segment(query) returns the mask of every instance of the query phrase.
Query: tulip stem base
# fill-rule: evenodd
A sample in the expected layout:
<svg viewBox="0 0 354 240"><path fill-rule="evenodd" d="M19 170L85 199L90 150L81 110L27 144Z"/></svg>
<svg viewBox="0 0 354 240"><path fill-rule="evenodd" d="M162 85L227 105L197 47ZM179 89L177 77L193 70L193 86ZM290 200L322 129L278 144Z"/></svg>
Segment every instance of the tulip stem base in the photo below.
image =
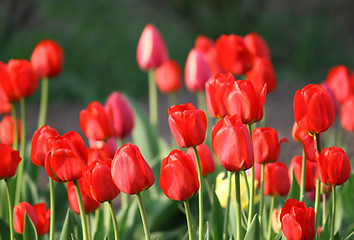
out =
<svg viewBox="0 0 354 240"><path fill-rule="evenodd" d="M186 214L187 222L189 237L190 240L194 240L193 230L192 223L192 218L190 209L189 202L187 199L185 202L184 200L184 205Z"/></svg>
<svg viewBox="0 0 354 240"><path fill-rule="evenodd" d="M83 240L89 240L88 238L87 223L85 215L85 212L83 203L79 187L78 182L77 180L74 180L74 187L76 194L79 207L80 213L81 222L82 224Z"/></svg>
<svg viewBox="0 0 354 240"><path fill-rule="evenodd" d="M55 224L55 194L54 181L49 176L50 197L50 209L51 213L50 214L50 225L49 236L49 240L54 240Z"/></svg>
<svg viewBox="0 0 354 240"><path fill-rule="evenodd" d="M150 123L155 129L158 125L158 108L157 104L158 104L157 88L155 78L155 70L150 70L148 71L149 89L149 103L150 119Z"/></svg>
<svg viewBox="0 0 354 240"><path fill-rule="evenodd" d="M37 128L39 129L40 128L45 124L46 120L47 110L48 98L49 80L47 77L43 77L41 81L42 82L41 87L41 95L40 106L38 122Z"/></svg>
<svg viewBox="0 0 354 240"><path fill-rule="evenodd" d="M138 200L138 203L142 220L143 224L144 231L146 240L150 240L151 239L150 234L149 226L148 225L146 211L142 200L141 193L137 193L136 195Z"/></svg>
<svg viewBox="0 0 354 240"><path fill-rule="evenodd" d="M305 189L306 175L306 160L305 151L303 148L302 159L302 164L301 177L301 181L300 194L299 199L301 202L303 198L305 193Z"/></svg>
<svg viewBox="0 0 354 240"><path fill-rule="evenodd" d="M115 212L112 201L108 201L107 203L109 204L112 220L114 228L114 230L115 240L119 240L118 224Z"/></svg>
<svg viewBox="0 0 354 240"><path fill-rule="evenodd" d="M13 141L12 146L14 150L18 150L18 130L17 119L17 115L16 108L14 103L11 103L11 114L13 119L13 123L17 123L15 124L13 124Z"/></svg>
<svg viewBox="0 0 354 240"><path fill-rule="evenodd" d="M330 240L333 240L334 238L334 230L335 222L336 206L336 186L334 185L332 185L332 212L331 225L331 229Z"/></svg>
<svg viewBox="0 0 354 240"><path fill-rule="evenodd" d="M226 240L227 238L227 231L228 227L229 213L230 207L231 195L232 173L228 171L227 173L228 189L228 193L226 205L224 218L223 231L223 240Z"/></svg>
<svg viewBox="0 0 354 240"><path fill-rule="evenodd" d="M264 205L264 176L265 164L261 164L261 174L260 179L261 193L260 198L259 215L260 229L262 229L262 220Z"/></svg>
<svg viewBox="0 0 354 240"><path fill-rule="evenodd" d="M7 196L8 200L8 204L9 220L10 236L10 240L14 240L14 235L13 218L13 214L12 212L13 208L12 204L11 197L8 184L8 180L6 179L4 179L5 183Z"/></svg>
<svg viewBox="0 0 354 240"><path fill-rule="evenodd" d="M272 196L269 212L268 221L268 240L271 240L272 226L272 215L274 207L275 202L275 198L276 197Z"/></svg>
<svg viewBox="0 0 354 240"><path fill-rule="evenodd" d="M236 236L236 240L241 240L242 236L241 221L241 209L240 188L240 179L239 172L235 172L235 180L236 200Z"/></svg>
<svg viewBox="0 0 354 240"><path fill-rule="evenodd" d="M200 184L199 190L199 194L198 192L199 198L199 240L203 240L204 231L203 233L204 218L203 203L203 183L201 167L200 161L197 149L196 150L196 146L193 146L194 151L196 158L198 172L199 186Z"/></svg>
<svg viewBox="0 0 354 240"><path fill-rule="evenodd" d="M254 185L255 177L255 170L253 165L251 168L251 181L250 192L250 196L248 204L248 214L247 229L248 229L250 225L253 218L254 212L254 195L255 189ZM251 138L252 141L252 124L247 124Z"/></svg>

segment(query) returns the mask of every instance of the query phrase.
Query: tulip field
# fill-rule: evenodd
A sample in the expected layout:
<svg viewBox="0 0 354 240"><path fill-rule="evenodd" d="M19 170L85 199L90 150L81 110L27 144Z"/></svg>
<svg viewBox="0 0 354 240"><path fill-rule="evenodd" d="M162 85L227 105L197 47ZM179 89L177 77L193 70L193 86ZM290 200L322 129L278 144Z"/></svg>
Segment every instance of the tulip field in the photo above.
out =
<svg viewBox="0 0 354 240"><path fill-rule="evenodd" d="M25 59L12 59L7 62L0 62L0 111L3 115L0 125L0 194L0 240L45 240L166 239L279 240L283 239L300 240L354 239L354 184L352 147L343 136L354 133L354 72L343 65L332 66L322 84L307 83L291 95L293 119L290 139L282 137L269 123L267 98L277 87L276 73L272 64L272 51L263 37L253 31L246 35L224 34L215 39L200 35L186 58L184 69L170 57L163 35L154 24L147 24L142 31L135 53L138 67L147 75L142 81L148 81L148 107L146 112L138 101L114 88L103 104L94 98L80 113L78 121L81 131L60 132L58 126L47 124L48 110L51 106L51 98L48 90L65 66L65 52L75 49L64 49L55 39L46 39L33 46L33 53ZM36 91L40 91L39 113L35 132L28 129L26 102ZM176 93L184 87L198 101L194 102L179 100L183 104L177 104ZM279 159L281 148L290 142L298 144L300 152L292 151ZM161 110L160 95L166 95L169 107ZM163 124L169 125L169 134L159 135Z"/></svg>

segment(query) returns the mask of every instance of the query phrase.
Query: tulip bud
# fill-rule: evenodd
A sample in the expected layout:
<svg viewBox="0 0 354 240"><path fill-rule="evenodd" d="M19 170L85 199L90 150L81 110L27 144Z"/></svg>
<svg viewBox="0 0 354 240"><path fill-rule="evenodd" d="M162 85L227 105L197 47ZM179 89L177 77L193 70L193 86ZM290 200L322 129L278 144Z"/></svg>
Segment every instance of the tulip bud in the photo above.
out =
<svg viewBox="0 0 354 240"><path fill-rule="evenodd" d="M215 170L215 163L214 159L213 154L209 148L207 144L203 143L196 147L198 154L200 162L201 168L202 176L205 176L214 172ZM194 151L192 147L190 147L187 152L187 154L191 156L193 160L194 163L196 163L196 160Z"/></svg>
<svg viewBox="0 0 354 240"><path fill-rule="evenodd" d="M258 94L260 94L265 84L267 85L267 93L271 93L276 87L277 81L276 83L276 78L274 69L272 63L267 58L257 57L256 57L253 63L253 67L248 71L247 70L246 75L247 79L249 79L253 81L256 90Z"/></svg>
<svg viewBox="0 0 354 240"><path fill-rule="evenodd" d="M290 189L290 180L288 174L288 169L284 163L282 162L273 162L275 163L270 163L265 165L264 176L264 194L267 195L272 195L276 198L276 194L283 196L287 195Z"/></svg>
<svg viewBox="0 0 354 240"><path fill-rule="evenodd" d="M157 86L161 92L167 94L172 93L177 91L182 87L181 70L181 69L177 62L176 62L172 60L166 60L162 65L157 68L156 67L155 76Z"/></svg>
<svg viewBox="0 0 354 240"><path fill-rule="evenodd" d="M262 57L268 59L271 57L270 50L264 39L259 35L253 32L248 34L244 37L244 43L249 51L253 57L253 58L258 57Z"/></svg>
<svg viewBox="0 0 354 240"><path fill-rule="evenodd" d="M354 94L351 94L343 103L341 108L340 117L341 124L344 129L348 131L354 131L354 117L353 119L354 113Z"/></svg>
<svg viewBox="0 0 354 240"><path fill-rule="evenodd" d="M341 103L349 96L350 92L350 74L346 66L335 66L330 69L330 70L326 78L326 82L334 94L337 100Z"/></svg>
<svg viewBox="0 0 354 240"><path fill-rule="evenodd" d="M20 156L18 151L13 150L11 146L7 144L1 143L0 144L0 157L1 155L0 162L0 179L5 179L13 177L15 175L17 168L18 165L21 160Z"/></svg>
<svg viewBox="0 0 354 240"><path fill-rule="evenodd" d="M84 179L79 179L78 182L79 189L81 196L84 208L84 210L86 214L92 212L93 212L100 206L100 202L97 201L93 199L91 195L88 195L83 189L88 187L87 184ZM76 214L80 214L80 211L75 190L74 184L72 181L68 181L70 182L67 182L67 194L70 207L71 207Z"/></svg>
<svg viewBox="0 0 354 240"><path fill-rule="evenodd" d="M14 132L14 123L13 118L11 115L7 115L1 120L0 125L0 140L3 144L4 143L11 145L13 144ZM21 138L21 121L18 117L17 121L18 137L18 143L20 142Z"/></svg>
<svg viewBox="0 0 354 240"><path fill-rule="evenodd" d="M313 161L306 160L305 185L305 191L311 191L315 189L316 187L315 183L317 178L317 166L316 162L311 162ZM302 156L296 156L291 159L291 161L289 169L289 176L291 177L293 171L296 180L299 186L301 185L302 165Z"/></svg>

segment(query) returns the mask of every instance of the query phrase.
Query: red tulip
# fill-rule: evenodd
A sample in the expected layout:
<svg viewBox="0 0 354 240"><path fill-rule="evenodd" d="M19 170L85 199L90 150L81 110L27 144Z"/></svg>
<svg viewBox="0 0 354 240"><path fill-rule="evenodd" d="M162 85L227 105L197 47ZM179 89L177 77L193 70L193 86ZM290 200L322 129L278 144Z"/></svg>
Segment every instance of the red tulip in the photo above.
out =
<svg viewBox="0 0 354 240"><path fill-rule="evenodd" d="M349 95L351 90L350 83L350 74L348 70L345 66L335 66L330 69L330 70L327 76L326 81L330 89L331 89L335 96L338 101L338 102L342 103Z"/></svg>
<svg viewBox="0 0 354 240"><path fill-rule="evenodd" d="M181 73L181 69L177 62L176 62L172 60L166 60L162 65L157 68L156 67L155 76L157 86L161 92L166 94L170 93L175 92L181 89L182 85Z"/></svg>
<svg viewBox="0 0 354 240"><path fill-rule="evenodd" d="M244 37L244 43L251 54L254 58L257 57L261 57L265 58L270 59L270 50L264 39L259 35L253 32L248 34Z"/></svg>
<svg viewBox="0 0 354 240"><path fill-rule="evenodd" d="M343 102L340 114L340 118L341 124L344 129L348 131L354 131L354 94L352 94Z"/></svg>
<svg viewBox="0 0 354 240"><path fill-rule="evenodd" d="M89 164L94 161L97 160L102 160L110 158L113 158L115 153L117 149L117 146L115 142L114 138L110 138L106 141L108 142L103 141L99 141L91 140L89 142L90 147L88 149L88 160L87 164Z"/></svg>
<svg viewBox="0 0 354 240"><path fill-rule="evenodd" d="M106 101L105 105L105 109L113 127L113 136L116 138L122 138L128 135L132 132L134 125L134 115L133 110L129 103L123 95L119 92L114 92L109 95Z"/></svg>
<svg viewBox="0 0 354 240"><path fill-rule="evenodd" d="M315 236L315 213L312 207L306 208L305 202L300 202L294 199L288 199L285 203L282 209L280 216L282 230L285 236L289 240L312 240Z"/></svg>
<svg viewBox="0 0 354 240"><path fill-rule="evenodd" d="M48 233L49 227L51 210L50 209L46 210L46 206L45 203L41 203L33 205L33 207L36 213L38 221L38 225L35 225L38 236L44 235L44 234Z"/></svg>
<svg viewBox="0 0 354 240"><path fill-rule="evenodd" d="M349 179L351 168L349 160L344 151L340 148L334 146L332 147L323 149L319 157L317 164L318 164L319 176L320 181L326 184L337 185L341 185Z"/></svg>
<svg viewBox="0 0 354 240"><path fill-rule="evenodd" d="M31 153L31 159L32 163L38 166L44 167L45 165L45 160L48 148L47 145L47 140L54 137L59 135L57 131L53 128L47 125L43 125L40 129L36 130L32 138Z"/></svg>
<svg viewBox="0 0 354 240"><path fill-rule="evenodd" d="M21 160L20 156L18 151L13 150L11 146L7 144L1 143L0 144L0 157L1 155L0 162L0 179L5 179L13 177L15 175L17 168L18 165Z"/></svg>
<svg viewBox="0 0 354 240"><path fill-rule="evenodd" d="M221 65L226 71L231 72L237 75L241 75L245 73L252 68L252 56L246 46L242 37L237 35L232 34L228 36L224 35L220 36L216 41L216 47Z"/></svg>
<svg viewBox="0 0 354 240"><path fill-rule="evenodd" d="M268 127L264 128L255 128L252 133L253 141L254 154L255 158L254 157L255 162L262 164L273 162L276 162L278 159L280 151L280 146L282 142L288 142L287 138L282 138L278 143L278 135L276 131L272 128Z"/></svg>
<svg viewBox="0 0 354 240"><path fill-rule="evenodd" d="M308 135L308 132L307 132L301 128L300 127L296 121L295 120L292 130L292 136L294 140L298 142L302 142L303 138Z"/></svg>
<svg viewBox="0 0 354 240"><path fill-rule="evenodd" d="M180 201L184 201L188 199L197 193L199 189L199 184L197 168L190 155L184 153L180 150L173 150L167 157L162 160L160 178L160 186L165 195L169 198L175 200Z"/></svg>
<svg viewBox="0 0 354 240"><path fill-rule="evenodd" d="M13 213L13 219L14 229L17 233L22 234L23 234L24 225L25 217L26 212L28 216L31 220L34 225L34 226L38 226L38 219L35 208L27 202L20 202L19 204L14 206Z"/></svg>
<svg viewBox="0 0 354 240"><path fill-rule="evenodd" d="M112 159L108 159L96 160L92 162L84 168L83 176L84 180L88 183L88 189L84 189L88 195L91 195L96 201L101 202L110 201L114 199L118 195L120 191L115 185L112 179L111 173L111 169Z"/></svg>
<svg viewBox="0 0 354 240"><path fill-rule="evenodd" d="M149 24L145 26L139 41L136 54L137 60L139 67L143 70L155 69L165 62L168 58L168 54L166 46L164 41L157 28L153 24Z"/></svg>
<svg viewBox="0 0 354 240"><path fill-rule="evenodd" d="M313 133L317 133L325 131L332 125L335 119L335 112L333 103L330 97L326 91L320 86L315 84L309 84L300 90L296 91L294 98L293 104L294 116L295 120L303 130Z"/></svg>
<svg viewBox="0 0 354 240"><path fill-rule="evenodd" d="M273 91L276 87L277 84L276 79L275 72L272 64L269 59L261 57L256 57L253 63L253 67L248 71L246 73L246 77L254 82L254 84L256 91L260 94L263 88L264 84L267 84L267 92L269 93Z"/></svg>
<svg viewBox="0 0 354 240"><path fill-rule="evenodd" d="M290 189L290 180L288 174L288 169L284 163L282 162L273 162L275 163L270 163L265 165L264 176L264 194L267 195L272 195L276 198L276 193L280 195L280 196L284 196L287 195Z"/></svg>
<svg viewBox="0 0 354 240"><path fill-rule="evenodd" d="M306 159L313 162L316 162L319 156L319 152L317 150L316 144L316 140L313 135L308 134L303 138L302 142L303 148L305 155Z"/></svg>
<svg viewBox="0 0 354 240"><path fill-rule="evenodd" d="M305 191L311 191L315 189L316 188L315 181L316 183L317 173L317 166L316 162L312 162L308 160L306 160L305 185ZM291 177L293 171L296 180L300 187L301 183L302 167L302 156L296 156L292 158L289 169L289 176Z"/></svg>
<svg viewBox="0 0 354 240"><path fill-rule="evenodd" d="M219 121L212 129L212 147L221 165L228 171L234 172L238 171L242 171L252 167L254 163L254 154L251 137L247 128L242 122L240 118L236 115L231 116L227 116Z"/></svg>
<svg viewBox="0 0 354 240"><path fill-rule="evenodd" d="M91 102L85 110L81 110L80 115L80 128L89 139L100 140L104 140L111 136L113 131L111 123L107 115L103 106L99 102L95 101L96 102Z"/></svg>
<svg viewBox="0 0 354 240"><path fill-rule="evenodd" d="M265 84L260 95L260 97L256 91L253 82L249 80L237 80L233 84L229 85L225 92L224 99L224 103L227 111L229 115L238 114L244 124L249 124L260 121L263 117L263 109L265 101L267 88Z"/></svg>
<svg viewBox="0 0 354 240"><path fill-rule="evenodd" d="M54 77L58 75L61 71L63 66L64 58L64 52L59 44L52 40L47 39L40 41L34 49L31 58L31 62L34 69L37 74L39 78L50 77Z"/></svg>
<svg viewBox="0 0 354 240"><path fill-rule="evenodd" d="M201 168L202 176L205 176L214 172L215 170L215 163L212 151L210 149L207 144L203 143L196 147L198 154L200 162ZM190 147L187 152L187 154L191 156L193 160L194 163L196 163L196 160L194 151L192 147Z"/></svg>
<svg viewBox="0 0 354 240"><path fill-rule="evenodd" d="M79 134L73 131L70 131L62 136L58 135L48 139L47 144L47 153L45 161L45 168L47 173L49 177L58 182L61 182L77 180L81 178L83 169L87 163L87 150L82 139Z"/></svg>
<svg viewBox="0 0 354 240"><path fill-rule="evenodd" d="M211 76L211 72L208 64L205 58L205 57L201 51L197 49L192 49L189 53L189 54L186 61L184 74L185 82L187 89L191 92L193 92L204 91L205 87L205 83Z"/></svg>
<svg viewBox="0 0 354 240"><path fill-rule="evenodd" d="M9 88L8 84L10 81L10 77L5 64L3 64L0 60L0 113L5 114L10 113L11 111L11 106L9 97L7 93L9 91L11 91L11 89L7 89L8 86Z"/></svg>
<svg viewBox="0 0 354 240"><path fill-rule="evenodd" d="M1 120L0 125L0 140L2 143L6 143L10 145L14 144L13 143L14 133L13 119L11 115L7 115ZM21 138L21 120L17 118L18 139L18 142L20 142Z"/></svg>
<svg viewBox="0 0 354 240"><path fill-rule="evenodd" d="M83 185L87 184L83 179L79 179L78 181L79 189L82 199L85 213L87 214L88 213L93 212L99 207L100 203L92 198L92 196L86 194L86 193L83 189L88 186ZM67 194L70 207L71 207L76 214L80 214L80 211L74 186L74 182L70 181L68 182L67 183Z"/></svg>
<svg viewBox="0 0 354 240"><path fill-rule="evenodd" d="M169 108L168 109L169 120L169 125L172 133L178 145L183 148L187 147L196 146L204 142L206 131L207 121L206 116L204 112L196 108L190 103L188 103L181 105L175 105Z"/></svg>
<svg viewBox="0 0 354 240"><path fill-rule="evenodd" d="M331 89L326 81L320 84L320 86L324 88L329 95L332 100L332 101L334 105L335 110L335 114L337 114L340 108L340 104L335 96L333 91Z"/></svg>
<svg viewBox="0 0 354 240"><path fill-rule="evenodd" d="M234 77L231 73L224 74L220 73L218 73L212 77L206 82L205 86L205 90L206 100L208 111L210 115L211 116L215 118L218 117L225 117L227 114L226 108L224 102L224 97L225 91L229 85L233 84L236 81Z"/></svg>
<svg viewBox="0 0 354 240"><path fill-rule="evenodd" d="M122 146L116 153L113 160L111 169L111 173L113 181L120 191L131 195L136 194L148 189L153 185L154 181L154 173L141 154L139 148L135 145L129 143Z"/></svg>

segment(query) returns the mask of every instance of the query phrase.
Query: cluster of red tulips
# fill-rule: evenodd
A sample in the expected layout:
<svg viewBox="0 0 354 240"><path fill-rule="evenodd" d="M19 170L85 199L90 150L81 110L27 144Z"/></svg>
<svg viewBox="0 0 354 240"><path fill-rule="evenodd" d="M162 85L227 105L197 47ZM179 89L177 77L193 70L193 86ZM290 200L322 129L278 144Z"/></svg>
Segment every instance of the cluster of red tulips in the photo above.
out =
<svg viewBox="0 0 354 240"><path fill-rule="evenodd" d="M139 206L145 239L195 239L267 239L337 239L345 234L347 240L354 235L353 227L345 228L346 216L336 214L338 195L341 204L348 203L343 196L350 196L353 187L350 161L343 149L344 145L339 134L336 144L322 149L321 139L332 136L327 131L333 124L339 110L341 127L348 131L354 131L354 77L345 66L332 67L323 85L311 84L296 92L293 102L294 120L293 139L302 143L303 155L292 157L289 169L285 163L278 161L281 143L289 141L283 137L280 141L276 130L266 126L265 113L266 96L276 88L276 79L269 48L263 38L253 32L244 37L236 35L222 35L215 41L203 36L198 37L186 60L184 78L187 89L198 96L198 109L191 103L177 105L174 93L182 88L181 67L169 57L165 42L155 26L150 24L145 27L138 44L136 56L139 67L148 73L150 122L146 122L144 114L135 103L119 92L111 92L104 105L94 100L81 112L79 122L88 147L81 135L73 130L60 135L54 126L45 125L49 79L61 73L64 60L64 51L55 41L47 40L40 42L33 51L31 60L12 60L5 64L0 62L0 111L6 114L0 124L0 151L3 156L0 160L0 179L4 179L8 205L0 208L0 229L7 239L35 239L48 233L48 239L140 239L142 234L135 216ZM36 91L41 78L41 99L37 130L32 134L30 152L26 154L26 116L25 99ZM158 89L169 96L168 121L174 140L171 146L158 135ZM38 169L32 165L43 167L49 178L49 196L38 197ZM66 182L67 202L57 202L61 182ZM175 207L183 202L187 225L178 222L180 211ZM65 219L60 219L58 209L67 209L68 203L77 216L67 212ZM48 210L43 202L37 203L38 199L46 199L51 203ZM21 118L17 117L15 104L20 102ZM331 191L331 212L327 199ZM198 223L193 218L194 212L198 212ZM337 188L349 180L352 184ZM215 165L214 154L220 164ZM189 149L184 152L176 146ZM75 221L79 214L81 223ZM222 177L227 172L227 180ZM99 207L105 202L107 207ZM156 177L159 183L154 185ZM198 211L192 208L197 205ZM8 214L2 208L8 209Z"/></svg>

